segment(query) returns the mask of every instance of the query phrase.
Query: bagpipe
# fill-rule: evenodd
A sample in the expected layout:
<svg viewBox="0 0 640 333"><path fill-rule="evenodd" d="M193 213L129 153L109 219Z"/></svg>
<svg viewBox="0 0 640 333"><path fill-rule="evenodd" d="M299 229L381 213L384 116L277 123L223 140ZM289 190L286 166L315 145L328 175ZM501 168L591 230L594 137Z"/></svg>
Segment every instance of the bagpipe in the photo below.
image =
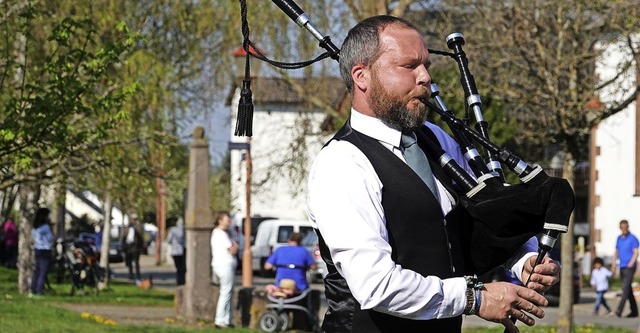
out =
<svg viewBox="0 0 640 333"><path fill-rule="evenodd" d="M505 262L513 253L533 236L539 236L539 252L534 268L554 246L559 234L567 232L571 214L575 206L575 195L568 181L562 178L548 176L539 165L530 165L507 149L493 144L489 138L489 124L483 119L481 107L482 103L473 76L468 69L468 60L463 48L465 42L462 33L453 33L446 38L447 46L454 52L448 52L428 49L430 53L449 56L457 62L460 73L460 80L465 93L467 108L472 110L476 121L476 129L472 129L466 122L456 117L445 105L436 84L431 85L433 103L426 99L421 100L428 108L440 116L450 129L463 152L473 174L462 167L438 145L425 138L421 140L430 143L427 148L430 155L437 158L439 164L460 189L460 201L471 219L467 248L475 272L483 275ZM311 23L308 16L293 0L271 0L299 26L309 31L326 51L311 62L288 64L288 68L298 68L329 57L338 61L340 49L331 42L330 37L322 35ZM249 117L240 115L244 103L245 107L251 95L248 82L248 65L250 56L270 63L279 67L277 63L265 57L251 42L248 37L249 30L246 24L246 0L242 0L244 47L247 54L246 75L241 95L236 135L251 135ZM502 164L516 174L521 182L517 184L505 184ZM473 144L481 145L488 156L485 161ZM419 131L415 131L418 136L426 135Z"/></svg>

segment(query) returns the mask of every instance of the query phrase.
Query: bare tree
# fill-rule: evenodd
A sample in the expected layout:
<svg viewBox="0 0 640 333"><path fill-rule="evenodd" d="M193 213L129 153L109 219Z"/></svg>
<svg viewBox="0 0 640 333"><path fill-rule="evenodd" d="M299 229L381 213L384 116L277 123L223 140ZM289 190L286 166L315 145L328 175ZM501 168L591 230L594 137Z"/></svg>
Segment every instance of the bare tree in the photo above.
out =
<svg viewBox="0 0 640 333"><path fill-rule="evenodd" d="M603 46L620 41L630 57L618 67L617 79L637 66L639 48L637 36L640 31L638 3L633 0L595 2L567 0L505 1L480 0L474 1L454 1L441 2L437 12L442 21L436 20L435 28L455 29L463 33L467 42L464 48L470 59L469 65L484 93L503 101L508 108L507 116L518 120L518 142L540 152L551 144L556 144L564 157L563 177L572 183L576 162L585 157L591 128L607 117L624 109L638 97L640 86L638 82L628 86L620 85L620 80L602 81L594 71L596 63L602 55ZM558 323L558 332L569 332L572 322L573 217L568 234L563 238L562 251L563 267L561 281L560 317ZM598 95L613 89L622 97L602 103L597 102ZM526 156L533 162L538 162L541 155Z"/></svg>

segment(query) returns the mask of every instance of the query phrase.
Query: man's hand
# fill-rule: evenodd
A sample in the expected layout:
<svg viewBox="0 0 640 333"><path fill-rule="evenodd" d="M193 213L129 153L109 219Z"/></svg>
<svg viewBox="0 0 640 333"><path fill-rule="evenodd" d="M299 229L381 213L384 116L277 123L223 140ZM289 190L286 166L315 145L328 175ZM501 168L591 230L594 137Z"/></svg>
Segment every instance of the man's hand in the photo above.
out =
<svg viewBox="0 0 640 333"><path fill-rule="evenodd" d="M559 281L560 267L554 260L546 256L541 263L536 266L532 273L533 266L538 256L533 256L527 260L523 268L522 276L523 284L531 276L527 287L541 293L543 293Z"/></svg>
<svg viewBox="0 0 640 333"><path fill-rule="evenodd" d="M482 296L481 305L477 315L486 320L503 324L509 333L516 333L520 332L509 316L512 316L529 326L535 324L534 320L530 315L540 318L544 317L544 312L539 306L545 306L549 303L544 297L533 290L510 283L506 282L487 283L481 292Z"/></svg>

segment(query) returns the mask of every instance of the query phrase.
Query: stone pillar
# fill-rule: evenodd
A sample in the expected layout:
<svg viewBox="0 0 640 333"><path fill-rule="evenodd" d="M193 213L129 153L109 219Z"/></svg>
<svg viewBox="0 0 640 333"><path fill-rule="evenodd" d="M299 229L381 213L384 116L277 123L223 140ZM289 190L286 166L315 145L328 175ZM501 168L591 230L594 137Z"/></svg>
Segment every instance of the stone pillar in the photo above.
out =
<svg viewBox="0 0 640 333"><path fill-rule="evenodd" d="M196 127L193 134L194 139L190 146L189 179L185 219L186 247L186 272L185 285L176 288L176 310L179 316L190 322L201 320L214 321L215 311L217 300L218 288L211 285L211 261L210 238L213 228L213 224L209 197L209 150L208 144L204 137L204 131L203 127Z"/></svg>

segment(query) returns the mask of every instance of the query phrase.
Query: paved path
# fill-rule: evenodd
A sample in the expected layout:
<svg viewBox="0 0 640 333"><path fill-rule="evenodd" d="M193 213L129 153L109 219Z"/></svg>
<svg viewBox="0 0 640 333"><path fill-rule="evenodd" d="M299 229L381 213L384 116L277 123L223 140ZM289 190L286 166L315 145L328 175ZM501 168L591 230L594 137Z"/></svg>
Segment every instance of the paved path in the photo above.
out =
<svg viewBox="0 0 640 333"><path fill-rule="evenodd" d="M131 306L119 305L90 304L86 303L80 304L69 303L60 305L64 308L82 313L86 312L94 315L98 315L107 319L115 321L118 325L145 325L164 326L174 324L176 315L174 308L170 307Z"/></svg>
<svg viewBox="0 0 640 333"><path fill-rule="evenodd" d="M66 303L65 308L82 312L87 312L111 319L121 324L165 325L170 324L171 319L176 317L174 308L158 307L141 307L113 306L82 304L76 305ZM626 328L633 332L637 329L640 323L640 318L622 318L592 315L595 293L588 289L582 289L581 294L581 300L579 304L574 305L574 322L579 325L594 324L606 326ZM169 290L173 290L175 286L174 268L171 264L156 265L155 255L141 256L141 269L143 278L153 275L154 288ZM545 308L545 318L536 320L537 324L555 326L558 318L558 306L550 306ZM485 321L475 316L468 316L463 323L463 327L497 327L502 325ZM116 280L127 281L128 272L123 262L110 265ZM618 301L616 294L612 292L607 294L609 306L616 306ZM266 279L254 276L254 285L258 286L270 283L272 279ZM320 314L321 318L326 308L326 302L323 297ZM241 276L236 276L236 285L241 285ZM313 284L312 288L323 289L322 284Z"/></svg>
<svg viewBox="0 0 640 333"><path fill-rule="evenodd" d="M603 326L626 328L634 332L638 329L640 322L640 318L627 318L609 317L604 315L592 316L595 298L595 293L588 289L582 289L580 303L574 305L573 309L574 319L574 323L578 325L596 324ZM558 318L558 308L556 304L555 306L544 307L545 315L544 319L536 319L536 325L543 325L556 326ZM471 316L464 318L463 327L476 327L480 326L487 327L502 327L502 325L485 321L475 316ZM608 293L607 303L614 308L618 303L619 298L615 298L615 293ZM624 313L629 313L628 306ZM519 326L526 326L520 322ZM601 307L601 314L604 310Z"/></svg>

